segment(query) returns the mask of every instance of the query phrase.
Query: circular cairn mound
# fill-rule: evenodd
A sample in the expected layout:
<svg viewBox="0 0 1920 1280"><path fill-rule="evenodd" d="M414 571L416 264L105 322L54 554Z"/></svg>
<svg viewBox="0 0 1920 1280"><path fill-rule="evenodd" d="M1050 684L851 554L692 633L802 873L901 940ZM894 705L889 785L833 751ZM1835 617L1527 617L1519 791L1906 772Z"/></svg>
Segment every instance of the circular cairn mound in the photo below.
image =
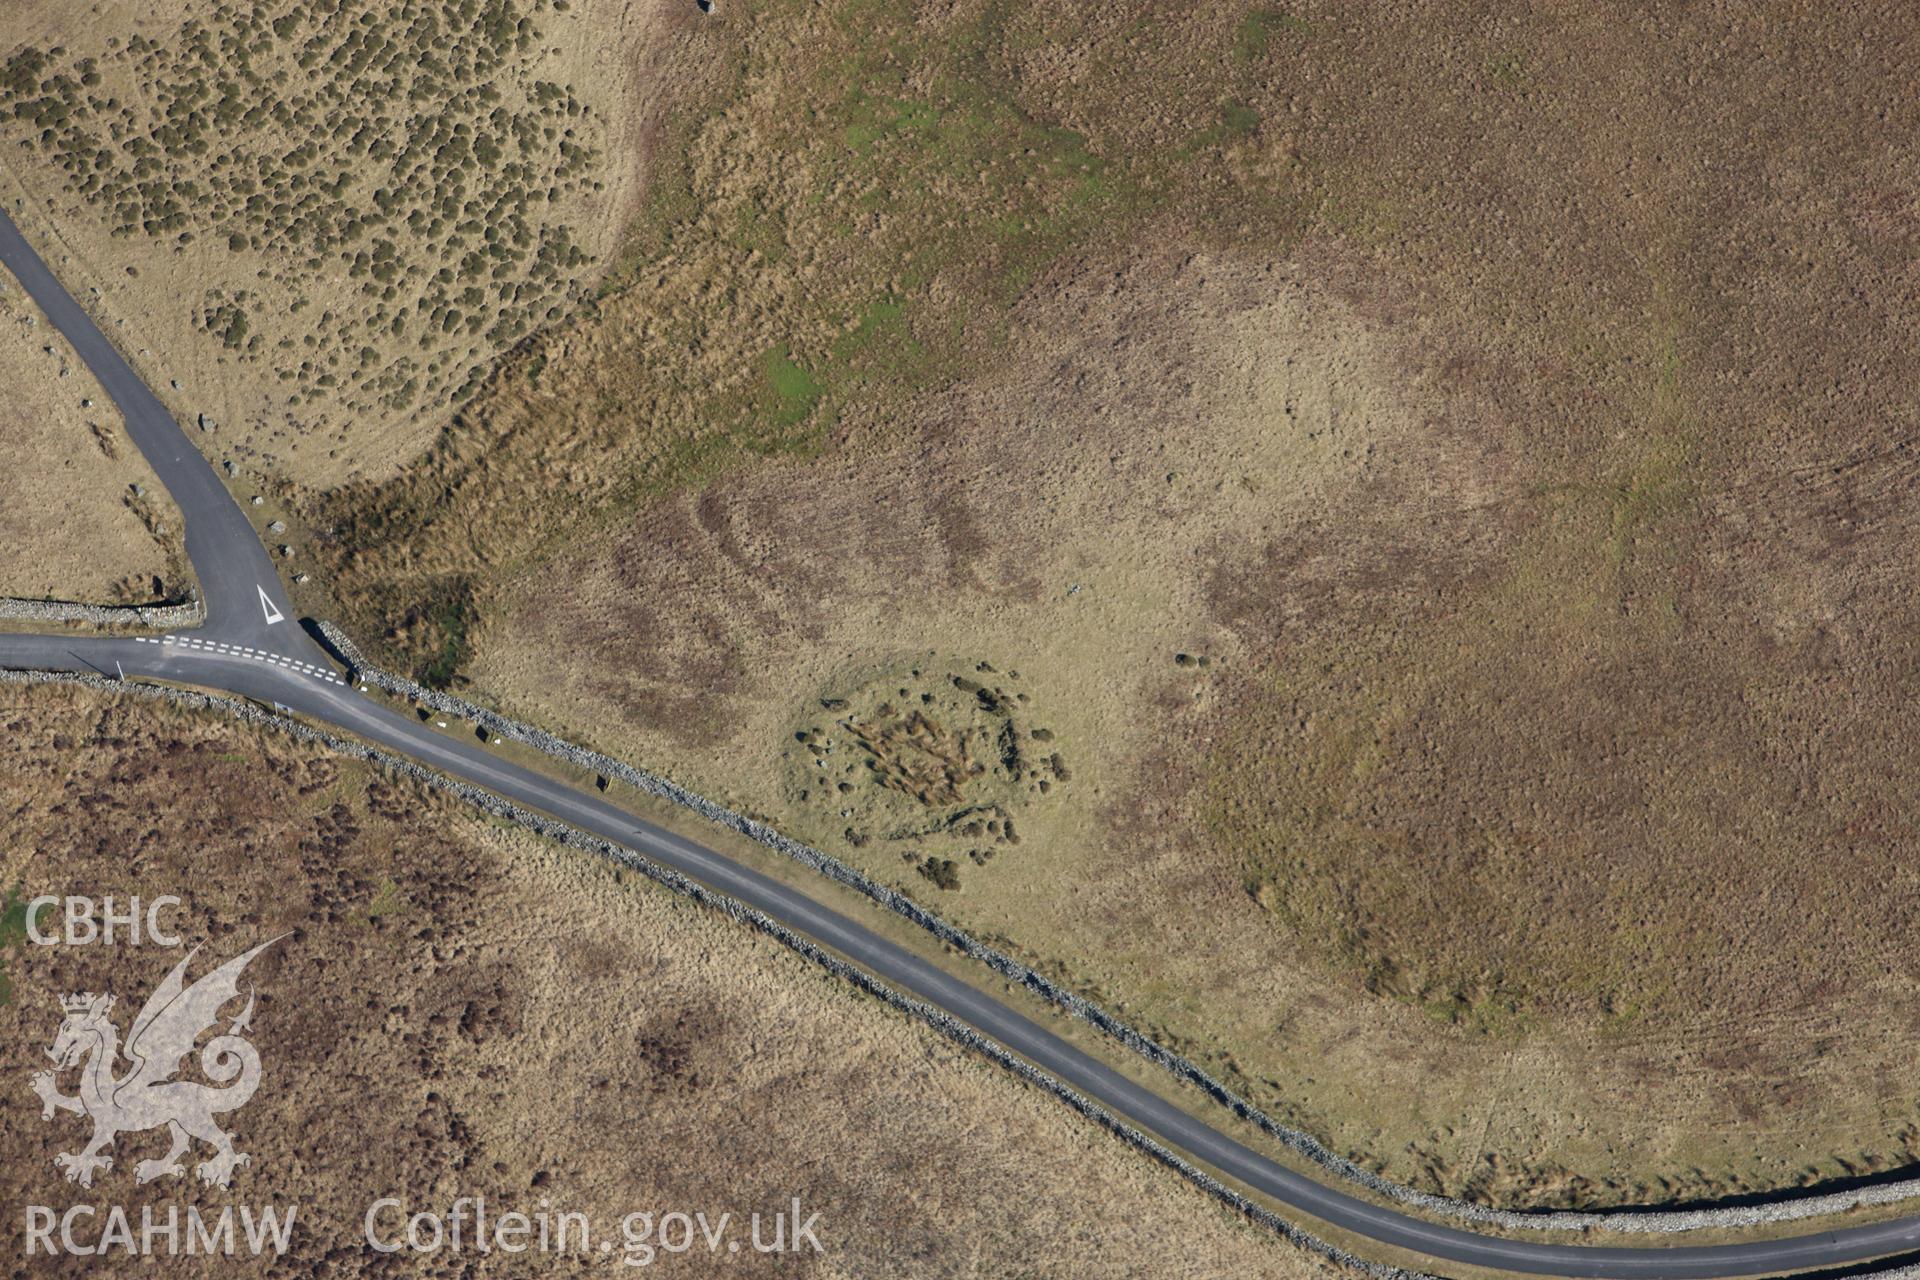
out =
<svg viewBox="0 0 1920 1280"><path fill-rule="evenodd" d="M1034 803L1059 794L1072 775L1050 728L1037 721L1017 671L1001 671L988 661L927 661L871 676L856 686L818 698L794 732L784 753L788 791L802 805L855 850L894 849L940 889L958 889L964 866L982 866L1021 841L1019 819Z"/></svg>

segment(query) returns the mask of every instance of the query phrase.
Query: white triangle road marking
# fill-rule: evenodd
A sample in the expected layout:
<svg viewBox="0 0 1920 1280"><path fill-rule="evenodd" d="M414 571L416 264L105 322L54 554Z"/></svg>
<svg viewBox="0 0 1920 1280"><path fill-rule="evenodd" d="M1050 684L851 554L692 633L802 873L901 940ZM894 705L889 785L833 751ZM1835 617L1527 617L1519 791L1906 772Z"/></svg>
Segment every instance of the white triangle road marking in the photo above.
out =
<svg viewBox="0 0 1920 1280"><path fill-rule="evenodd" d="M262 586L257 586L260 601L263 607L266 623L270 625L278 623L284 620L284 616L276 607Z"/></svg>

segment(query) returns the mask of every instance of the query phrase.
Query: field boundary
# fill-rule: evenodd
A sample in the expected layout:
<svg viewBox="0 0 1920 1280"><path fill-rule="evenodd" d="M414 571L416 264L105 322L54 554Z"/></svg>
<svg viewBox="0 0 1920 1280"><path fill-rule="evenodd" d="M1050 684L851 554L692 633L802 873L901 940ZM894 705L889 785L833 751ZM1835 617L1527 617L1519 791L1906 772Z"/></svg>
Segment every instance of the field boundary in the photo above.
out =
<svg viewBox="0 0 1920 1280"><path fill-rule="evenodd" d="M184 603L160 605L109 606L17 597L0 597L0 620L46 623L78 622L106 626L118 625L170 629L196 627L205 620L205 605L197 598Z"/></svg>

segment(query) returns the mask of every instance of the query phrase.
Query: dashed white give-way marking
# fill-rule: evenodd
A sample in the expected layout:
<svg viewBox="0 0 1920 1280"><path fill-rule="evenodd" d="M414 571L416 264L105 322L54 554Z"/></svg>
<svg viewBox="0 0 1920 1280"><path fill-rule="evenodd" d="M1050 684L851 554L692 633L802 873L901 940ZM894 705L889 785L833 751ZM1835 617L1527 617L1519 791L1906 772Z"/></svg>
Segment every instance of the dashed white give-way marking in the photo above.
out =
<svg viewBox="0 0 1920 1280"><path fill-rule="evenodd" d="M220 641L208 641L198 637L169 635L161 637L137 637L139 642L177 648L187 651L238 657L274 665L338 685L345 685L345 681L331 671L317 665L245 646L235 645Z"/></svg>
<svg viewBox="0 0 1920 1280"><path fill-rule="evenodd" d="M265 617L266 624L270 625L278 623L284 620L284 616L277 608L262 586L257 585L257 589Z"/></svg>

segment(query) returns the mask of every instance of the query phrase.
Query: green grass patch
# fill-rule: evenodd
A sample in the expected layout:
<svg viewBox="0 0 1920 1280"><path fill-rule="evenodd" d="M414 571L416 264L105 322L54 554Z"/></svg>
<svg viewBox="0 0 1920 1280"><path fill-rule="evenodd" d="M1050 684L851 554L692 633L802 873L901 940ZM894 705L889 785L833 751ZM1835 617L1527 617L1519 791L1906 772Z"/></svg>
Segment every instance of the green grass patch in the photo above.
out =
<svg viewBox="0 0 1920 1280"><path fill-rule="evenodd" d="M1315 30L1312 24L1283 10L1275 9L1258 9L1246 15L1236 30L1233 47L1237 57L1250 61L1262 60L1273 48L1277 38L1290 35L1304 37L1313 35Z"/></svg>
<svg viewBox="0 0 1920 1280"><path fill-rule="evenodd" d="M1634 545L1643 537L1648 536L1659 521L1689 509L1696 494L1684 452L1663 449L1642 460L1630 470L1600 486L1598 492L1608 506L1609 528L1605 549L1608 566L1618 570L1628 561Z"/></svg>
<svg viewBox="0 0 1920 1280"><path fill-rule="evenodd" d="M765 373L777 402L773 417L776 423L787 427L804 421L812 414L822 395L822 385L807 368L793 361L785 347L770 349L765 358Z"/></svg>
<svg viewBox="0 0 1920 1280"><path fill-rule="evenodd" d="M1249 136L1258 128L1262 118L1258 110L1242 102L1234 101L1221 106L1218 122L1199 132L1185 148L1187 155L1193 156Z"/></svg>
<svg viewBox="0 0 1920 1280"><path fill-rule="evenodd" d="M828 375L834 384L833 393L837 399L854 393L857 388L876 384L906 390L924 385L931 380L932 359L930 350L913 332L907 302L890 296L870 303L861 313L854 327L834 343Z"/></svg>
<svg viewBox="0 0 1920 1280"><path fill-rule="evenodd" d="M842 129L842 137L849 148L864 155L880 140L904 132L927 132L940 124L944 114L930 102L872 96L856 88L849 97L846 113L850 117Z"/></svg>
<svg viewBox="0 0 1920 1280"><path fill-rule="evenodd" d="M362 917L363 922L370 926L381 918L398 913L404 904L397 883L390 877L384 879L376 891Z"/></svg>
<svg viewBox="0 0 1920 1280"><path fill-rule="evenodd" d="M419 683L435 689L447 689L456 682L471 653L472 630L479 616L473 581L462 575L442 575L388 585L353 615L360 630L373 637L378 655L394 668L407 672Z"/></svg>
<svg viewBox="0 0 1920 1280"><path fill-rule="evenodd" d="M463 580L458 588L429 605L428 616L439 635L439 641L420 674L421 682L435 689L447 688L464 665L471 650L469 630L474 614L472 595Z"/></svg>
<svg viewBox="0 0 1920 1280"><path fill-rule="evenodd" d="M1228 103L1222 110L1222 127L1231 135L1242 136L1252 133L1259 125L1261 118L1260 113L1254 108L1243 103Z"/></svg>
<svg viewBox="0 0 1920 1280"><path fill-rule="evenodd" d="M28 906L32 898L16 886L9 890L0 911L0 1004L11 1004L13 993L12 981L7 971L7 959L12 950L27 941Z"/></svg>
<svg viewBox="0 0 1920 1280"><path fill-rule="evenodd" d="M1525 87L1528 79L1523 58L1516 53L1504 53L1488 59L1485 66L1488 77L1498 87L1505 90L1517 90Z"/></svg>

